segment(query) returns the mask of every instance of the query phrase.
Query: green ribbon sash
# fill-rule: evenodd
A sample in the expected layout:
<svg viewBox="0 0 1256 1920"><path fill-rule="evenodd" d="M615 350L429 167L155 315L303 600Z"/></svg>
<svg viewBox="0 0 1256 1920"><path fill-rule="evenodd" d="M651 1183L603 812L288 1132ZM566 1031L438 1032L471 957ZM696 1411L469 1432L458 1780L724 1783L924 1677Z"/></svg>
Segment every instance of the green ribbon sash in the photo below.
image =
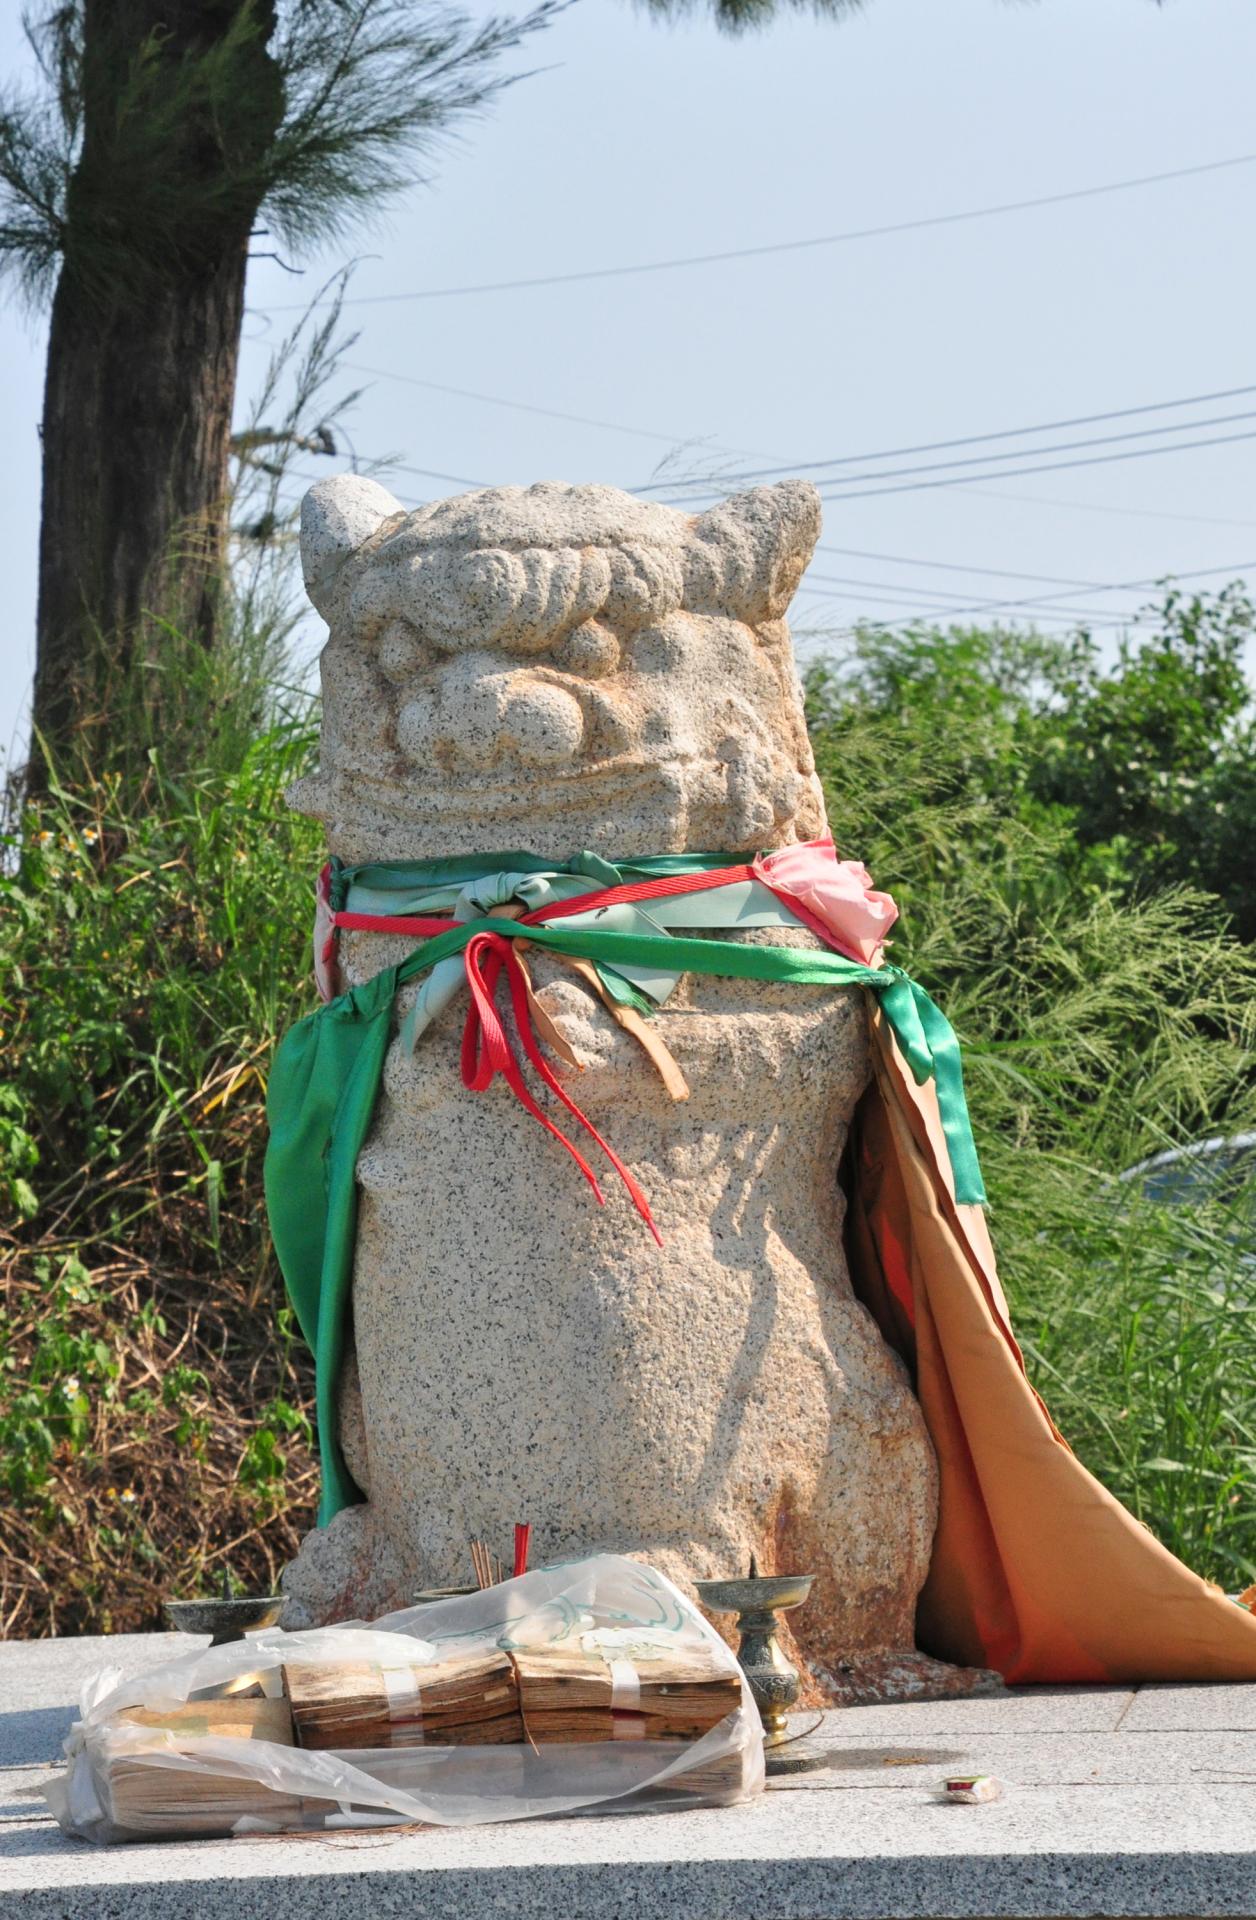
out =
<svg viewBox="0 0 1256 1920"><path fill-rule="evenodd" d="M395 995L408 981L459 954L487 924L481 912L418 944L405 959L298 1021L279 1045L271 1071L267 1103L270 1137L265 1164L265 1190L272 1235L298 1324L316 1359L316 1403L323 1482L320 1524L362 1497L339 1452L336 1392L348 1326L357 1212L356 1162L371 1126L392 1029ZM649 933L577 918L547 926L491 917L493 932L592 961L609 983L617 979L638 1005L650 1004L628 984L635 972L652 981L689 972L720 977L866 989L875 995L917 1084L933 1079L958 1202L982 1205L985 1195L965 1097L959 1043L945 1016L923 987L894 965L871 967L829 950L757 946L668 932L658 923L659 902L635 919L656 928ZM332 905L366 912L423 913L500 873L547 878L584 874L596 890L636 880L740 864L740 857L683 855L615 864L584 854L561 868L526 854L508 854L332 870ZM744 892L722 908L715 888L707 922L690 910L682 915L687 924L801 924L781 902L747 914Z"/></svg>

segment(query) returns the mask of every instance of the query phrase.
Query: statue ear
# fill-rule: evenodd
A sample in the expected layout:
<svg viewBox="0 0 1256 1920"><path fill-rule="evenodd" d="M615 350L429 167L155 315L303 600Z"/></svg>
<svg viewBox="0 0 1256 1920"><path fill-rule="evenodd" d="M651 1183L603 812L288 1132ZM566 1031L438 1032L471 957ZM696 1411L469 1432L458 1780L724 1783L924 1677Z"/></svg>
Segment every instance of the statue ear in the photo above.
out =
<svg viewBox="0 0 1256 1920"><path fill-rule="evenodd" d="M302 503L300 544L304 583L311 602L326 618L338 576L346 559L386 520L405 511L399 502L377 481L355 474L343 474L317 482L306 494Z"/></svg>
<svg viewBox="0 0 1256 1920"><path fill-rule="evenodd" d="M693 520L686 548L686 605L695 611L726 612L753 623L782 616L814 551L821 524L820 498L813 484L800 480L790 480L734 496Z"/></svg>

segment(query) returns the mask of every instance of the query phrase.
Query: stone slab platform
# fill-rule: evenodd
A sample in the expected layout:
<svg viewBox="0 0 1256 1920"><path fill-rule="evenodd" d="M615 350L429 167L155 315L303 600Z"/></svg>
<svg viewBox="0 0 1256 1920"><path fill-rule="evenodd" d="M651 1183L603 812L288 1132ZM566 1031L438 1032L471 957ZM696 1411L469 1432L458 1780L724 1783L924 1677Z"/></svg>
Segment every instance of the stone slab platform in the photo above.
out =
<svg viewBox="0 0 1256 1920"><path fill-rule="evenodd" d="M657 1815L587 1817L458 1830L353 1833L95 1848L63 1839L39 1798L86 1673L107 1662L132 1672L199 1642L170 1634L0 1644L0 1920L267 1920L304 1910L322 1920L480 1920L842 1920L994 1920L994 1916L1256 1917L1256 1686L1030 1689L968 1700L859 1708L828 1714L815 1737L824 1763L812 1772L780 1778L750 1807ZM1007 1796L990 1807L953 1807L933 1797L944 1774L969 1768L998 1774Z"/></svg>

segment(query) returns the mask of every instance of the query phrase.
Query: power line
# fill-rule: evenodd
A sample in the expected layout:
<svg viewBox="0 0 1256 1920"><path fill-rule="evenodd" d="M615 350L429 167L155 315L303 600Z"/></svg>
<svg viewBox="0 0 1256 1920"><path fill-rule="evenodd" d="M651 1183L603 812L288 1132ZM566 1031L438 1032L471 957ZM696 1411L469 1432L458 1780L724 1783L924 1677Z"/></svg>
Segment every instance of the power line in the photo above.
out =
<svg viewBox="0 0 1256 1920"><path fill-rule="evenodd" d="M940 590L909 586L901 583L817 573L809 569L798 589L798 594L811 594L817 602L839 599L862 598L878 596L904 604L919 602L931 605L937 602ZM830 592L821 590L828 587L866 589L871 593ZM949 592L946 597L961 603L965 597L962 592Z"/></svg>
<svg viewBox="0 0 1256 1920"><path fill-rule="evenodd" d="M345 362L346 371L356 372L447 395L463 398L561 421L663 442L674 447L690 444L697 436L678 436L529 403L357 364ZM754 450L721 446L720 451L743 454Z"/></svg>
<svg viewBox="0 0 1256 1920"><path fill-rule="evenodd" d="M872 606L903 606L922 620L930 621L969 614L975 609L963 604L936 605L936 596L920 595L910 600L904 599L892 589L884 593L854 592L826 592L818 596L816 602L805 610L803 618L812 621L823 606L833 601L857 601ZM1090 618L1101 619L1113 613L1111 607L1091 609L1082 607L1056 608L1038 601L1008 603L1024 607L1036 617L1040 608L1045 617L1067 622ZM791 625L791 634L806 633L813 629Z"/></svg>
<svg viewBox="0 0 1256 1920"><path fill-rule="evenodd" d="M873 592L907 605L909 600L935 604L944 591L947 601L962 603L967 600L964 591L906 585L896 581L871 580L857 577L835 576L808 568L798 590L800 594L811 592L819 603L831 599L862 597L856 594L819 592L816 585L869 589ZM1108 590L1102 582L1070 582L1073 590L1084 593L1093 589L1102 592ZM1031 596L1014 604L1049 604L1053 596Z"/></svg>
<svg viewBox="0 0 1256 1920"><path fill-rule="evenodd" d="M820 484L844 488L866 481L875 482L974 467L988 467L995 462L1028 458L1037 459L1042 456L1151 438L1175 432L1184 432L1256 418L1256 408L1226 415L1099 436L1037 448L1018 448L1007 452L985 454L938 462L924 463L897 469L888 469L822 479ZM709 493L703 492L672 497L668 504L706 499ZM845 497L837 494L821 494L826 498ZM999 477L987 472L977 478ZM1172 446L1157 450L1172 451Z"/></svg>
<svg viewBox="0 0 1256 1920"><path fill-rule="evenodd" d="M942 441L842 457L829 462L798 463L722 476L720 480L767 477L775 473L796 473L833 465L895 457L916 452L940 451L956 446L988 443L992 441L1128 417L1239 396L1256 391L1256 386L1244 386L1110 411ZM684 444L683 437L550 408L366 366L346 363L348 369L407 385L600 429L654 439L676 447ZM448 480L455 484L479 486L487 483L389 462L395 471L409 472L417 477ZM646 481L628 489L638 493L657 492L676 485L677 481ZM684 504L698 496L673 496L671 504ZM1205 520L1203 516L1166 515L1155 517ZM1188 423L1160 431L1188 431ZM1093 444L1107 444L1120 436L1107 436ZM1084 503L1042 502L1048 504L1084 506ZM1220 521L1216 524L1248 525L1252 523ZM996 571L978 568L961 569L969 572ZM1119 509L1094 508L1098 511L1123 511ZM1041 449L1045 453L1064 449ZM887 473L876 478L893 478ZM1020 496L1031 501L1033 496Z"/></svg>
<svg viewBox="0 0 1256 1920"><path fill-rule="evenodd" d="M1210 418L1165 424L1068 442L1061 442L1038 448L1020 448L1005 452L966 456L960 459L926 463L905 468L836 477L831 483L836 486L844 486L861 481L905 477L992 464L992 463L1121 444L1132 441L1149 439L1177 432L1187 432L1256 418L1256 409L1248 409Z"/></svg>
<svg viewBox="0 0 1256 1920"><path fill-rule="evenodd" d="M1022 580L1064 586L1088 587L1095 583L1074 578L960 563L925 560L877 551L836 547L821 543L816 547L815 552L836 557L852 557L926 569Z"/></svg>
<svg viewBox="0 0 1256 1920"><path fill-rule="evenodd" d="M361 296L344 300L341 305L383 304L537 288L682 269L798 251L956 224L1068 203L1227 169L1256 162L1256 152L1197 165L1014 201L807 238L633 264L579 270L565 273L416 290L408 293ZM287 303L262 309L270 312L309 311L308 303Z"/></svg>
<svg viewBox="0 0 1256 1920"><path fill-rule="evenodd" d="M1256 392L1256 384L1032 425L1017 429L1007 429L933 442L757 469L727 472L717 476L721 487L729 482L769 478L781 474L796 475L833 467L952 449L1087 425L1244 396ZM1145 434L1185 430L1192 424L1210 425L1218 422L1201 422L1143 430ZM634 490L641 492L663 491L671 482L648 482ZM985 458L1015 458L1031 450L1021 449L1006 455L990 455ZM1235 414L1223 419L1248 418L1250 414ZM1102 436L1113 440L1129 436ZM1098 440L1077 445L1099 444Z"/></svg>
<svg viewBox="0 0 1256 1920"><path fill-rule="evenodd" d="M880 590L895 596L904 595L933 602L944 592L947 598L962 600L966 597L964 592L953 589L910 585L906 583L827 574L808 567L798 589L800 593L814 589L816 583L841 587L862 587ZM819 594L822 599L830 596Z"/></svg>
<svg viewBox="0 0 1256 1920"><path fill-rule="evenodd" d="M423 478L429 478L464 486L477 490L487 488L491 483L435 470L429 470L390 460L372 460L366 463L377 470L361 476L377 480L381 485L386 484L389 473L400 472ZM290 467L286 470L292 477L313 483L322 479L339 477L340 472L357 472L357 468L343 469L333 473L312 474ZM407 501L395 495L401 504L415 507L427 504L423 501Z"/></svg>
<svg viewBox="0 0 1256 1920"><path fill-rule="evenodd" d="M1079 592L1109 593L1146 590L1173 581L1203 579L1223 574L1240 576L1256 567L1256 559L1243 562L1173 573L1170 569L1156 576L1113 583L1091 584L1088 588L1066 591L1051 595L984 601L958 608L948 607L939 609L939 614L966 613L985 613L1022 608L1059 608L1061 602L1075 598Z"/></svg>
<svg viewBox="0 0 1256 1920"><path fill-rule="evenodd" d="M963 592L951 590L945 594L946 604L939 605L939 591L907 586L901 583L836 576L815 572L809 569L800 584L799 595L811 592L817 606L832 600L879 597L881 604L909 605L921 601L939 616L945 613L969 613L982 608L1016 607L1051 609L1058 601L1075 599L1081 594L1094 593L1101 594L1117 590L1116 586L1100 582L1078 583L1067 592L1050 595L1030 595L1007 600L991 599L969 604ZM1105 617L1112 609L1069 607L1070 615ZM857 588L871 591L863 593L820 591L830 585L840 588ZM817 609L813 606L807 609L808 618Z"/></svg>
<svg viewBox="0 0 1256 1920"><path fill-rule="evenodd" d="M830 575L808 570L799 586L805 592L815 584L866 590L862 592L826 592L817 596L818 605L837 600L855 600L871 604L905 606L925 620L969 614L1025 609L1064 621L1104 617L1111 609L1065 608L1058 604L1088 593L1139 591L1162 584L1166 580L1202 579L1224 573L1239 575L1256 567L1256 560L1114 583L1065 580L1066 591L1051 595L986 600L964 604L962 595L947 594L948 603L957 600L962 603L937 606L938 593L897 583ZM899 564L1051 583L1062 578L944 562L921 561L897 555L819 546L817 552L852 554ZM797 627L795 637L806 637L812 629ZM309 477L289 469L295 478ZM1112 624L1122 624L1126 614Z"/></svg>
<svg viewBox="0 0 1256 1920"><path fill-rule="evenodd" d="M482 490L490 487L493 483L433 470L429 470L398 462L384 462L387 471L404 473L415 477L430 478L465 486L475 490Z"/></svg>
<svg viewBox="0 0 1256 1920"><path fill-rule="evenodd" d="M1090 635L1130 627L1137 620L1137 613L1126 613L1115 617L1091 619L1079 612L1068 616L1059 614L1035 615L1029 623L1036 629L1040 629L1046 620L1065 632L1074 631L1082 624ZM791 629L791 636L800 653L811 652L805 643L819 641L831 642L849 637L866 625L898 627L908 623L900 620L887 621L870 618L831 627L795 627ZM927 621L932 625L940 624L944 616L940 613L935 620ZM926 622L927 616L921 615L921 620Z"/></svg>
<svg viewBox="0 0 1256 1920"><path fill-rule="evenodd" d="M1097 503L1021 494L1004 490L972 487L971 494L983 498L1127 517L1145 518L1174 522L1232 527L1250 531L1256 527L1256 520L1201 515L1142 508L1123 507L1105 503Z"/></svg>
<svg viewBox="0 0 1256 1920"><path fill-rule="evenodd" d="M1017 477L1092 466L1251 440L1256 434L1249 430L1241 433L1149 448L1129 449L1119 453L1091 456L1059 462L1048 462L1010 470L998 478ZM967 484L971 479L985 479L993 476L984 472L977 475L953 474L944 478L840 492L824 492L821 497L828 501L856 500Z"/></svg>

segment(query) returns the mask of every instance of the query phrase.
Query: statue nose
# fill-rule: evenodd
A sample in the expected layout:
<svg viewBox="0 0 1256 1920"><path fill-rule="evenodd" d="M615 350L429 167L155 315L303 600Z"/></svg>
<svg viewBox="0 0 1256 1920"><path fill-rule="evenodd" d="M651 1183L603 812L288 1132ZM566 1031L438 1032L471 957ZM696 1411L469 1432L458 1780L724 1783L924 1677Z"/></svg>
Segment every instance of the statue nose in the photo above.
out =
<svg viewBox="0 0 1256 1920"><path fill-rule="evenodd" d="M415 698L399 716L399 736L404 752L417 762L436 752L470 764L489 764L503 757L531 767L556 767L572 761L579 753L585 737L585 716L579 701L561 687L524 672L469 673L463 661L440 675L434 695Z"/></svg>

